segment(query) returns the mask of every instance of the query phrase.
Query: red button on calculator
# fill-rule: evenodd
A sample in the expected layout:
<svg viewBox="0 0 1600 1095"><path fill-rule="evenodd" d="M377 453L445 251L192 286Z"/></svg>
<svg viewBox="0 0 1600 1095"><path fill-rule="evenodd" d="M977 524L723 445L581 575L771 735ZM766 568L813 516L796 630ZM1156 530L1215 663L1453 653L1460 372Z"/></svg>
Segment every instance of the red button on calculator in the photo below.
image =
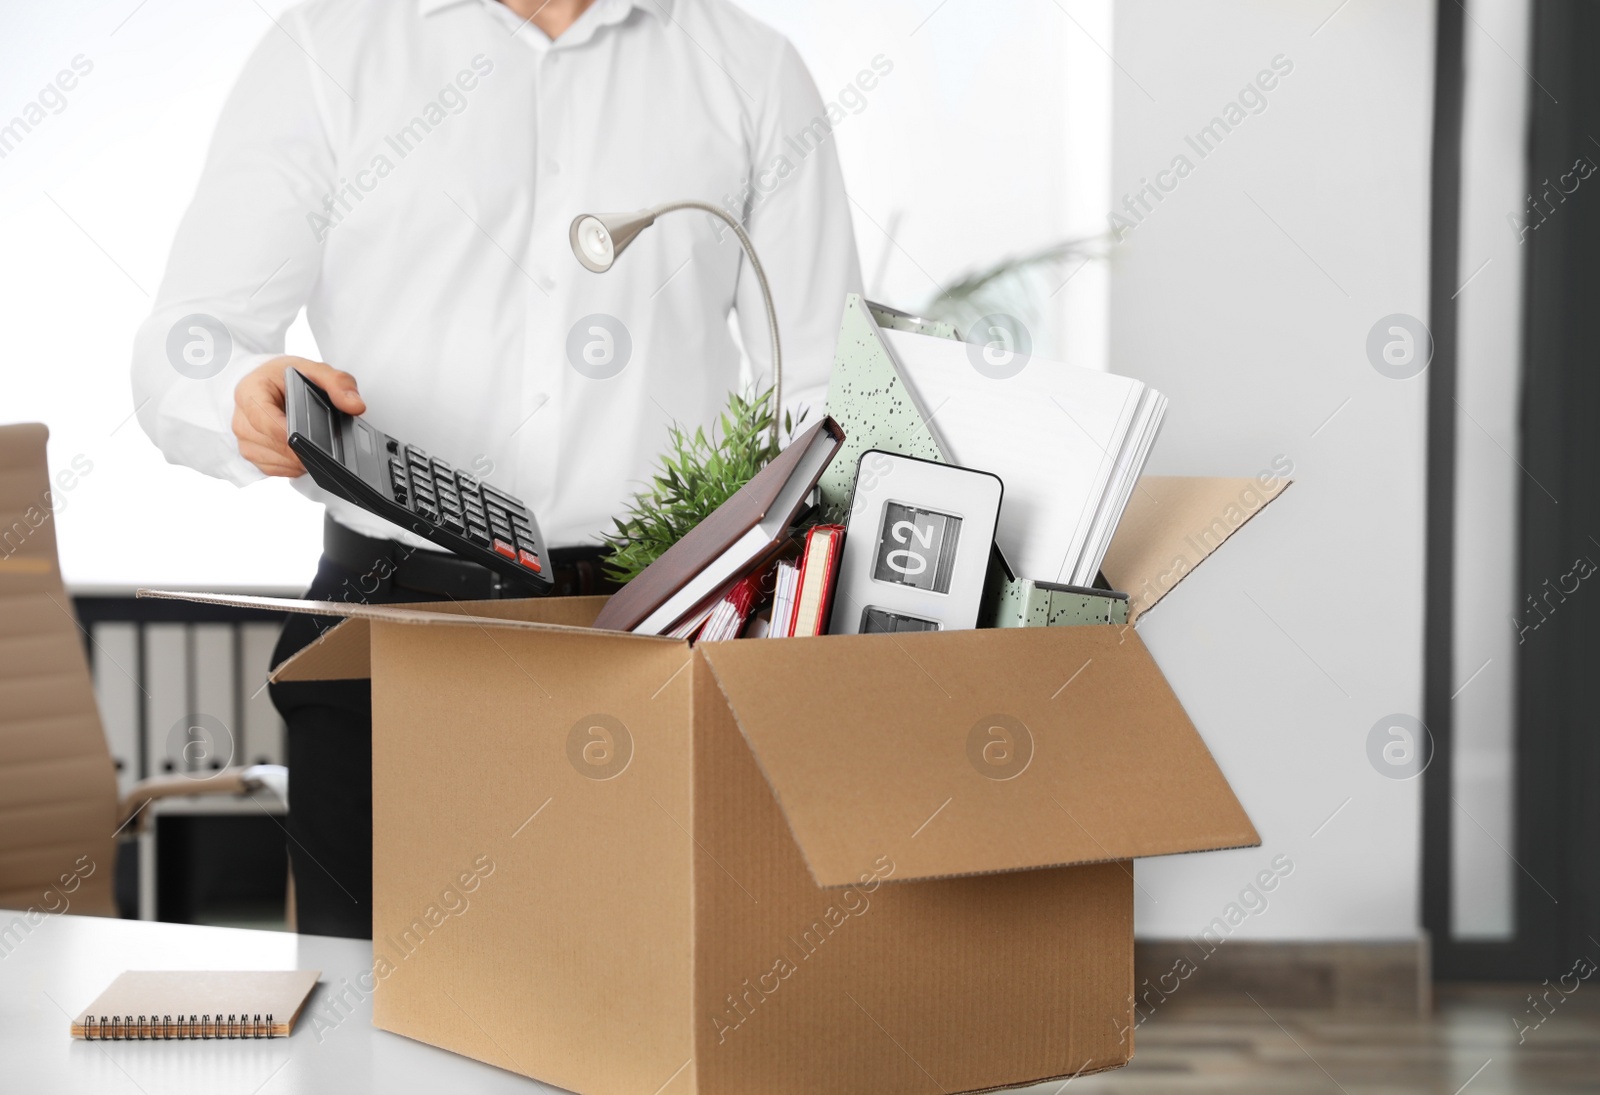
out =
<svg viewBox="0 0 1600 1095"><path fill-rule="evenodd" d="M514 560L518 557L515 547L501 539L496 538L493 542L493 549L500 554Z"/></svg>
<svg viewBox="0 0 1600 1095"><path fill-rule="evenodd" d="M522 565L536 572L540 572L542 568L539 558L533 553L524 550L519 553L519 560Z"/></svg>

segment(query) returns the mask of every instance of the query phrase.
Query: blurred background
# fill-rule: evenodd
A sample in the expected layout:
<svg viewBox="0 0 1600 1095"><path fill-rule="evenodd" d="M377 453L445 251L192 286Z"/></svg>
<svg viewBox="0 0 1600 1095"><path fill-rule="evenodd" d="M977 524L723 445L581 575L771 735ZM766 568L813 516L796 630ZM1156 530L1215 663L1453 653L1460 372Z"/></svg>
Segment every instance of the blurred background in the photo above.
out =
<svg viewBox="0 0 1600 1095"><path fill-rule="evenodd" d="M793 40L827 101L881 54L893 68L835 128L869 297L898 308L965 319L999 309L1027 318L1036 353L1141 378L1172 399L1152 473L1245 476L1290 466L1296 485L1143 623L1140 630L1264 837L1260 849L1138 862L1136 927L1153 970L1240 900L1261 871L1287 858L1293 870L1227 937L1240 958L1214 981L1287 1004L1432 1015L1434 984L1555 977L1581 958L1600 959L1596 858L1594 711L1581 679L1592 672L1595 615L1582 593L1551 600L1547 587L1600 548L1583 521L1595 469L1583 426L1593 354L1581 310L1595 207L1570 173L1600 156L1600 94L1572 53L1594 28L1582 5L1520 0L1121 0L882 0L876 3L741 1ZM166 464L135 423L127 376L131 336L148 309L222 100L247 54L287 3L80 2L8 7L0 40L0 112L18 106L79 54L93 66L65 102L0 158L0 327L6 341L0 420L48 423L51 468L90 464L55 513L62 565L91 641L102 717L126 781L169 764L158 729L188 710L226 711L248 760L276 758L276 717L261 690L273 627L237 614L142 610L126 599L136 586L299 593L320 551L320 512L280 480L239 489ZM144 866L124 864L125 914L270 925L282 894L207 886L208 848L253 839L269 864L276 830L259 819L172 818ZM1462 1015L1491 1057L1525 1011L1519 989ZM318 356L302 319L289 333L288 352Z"/></svg>

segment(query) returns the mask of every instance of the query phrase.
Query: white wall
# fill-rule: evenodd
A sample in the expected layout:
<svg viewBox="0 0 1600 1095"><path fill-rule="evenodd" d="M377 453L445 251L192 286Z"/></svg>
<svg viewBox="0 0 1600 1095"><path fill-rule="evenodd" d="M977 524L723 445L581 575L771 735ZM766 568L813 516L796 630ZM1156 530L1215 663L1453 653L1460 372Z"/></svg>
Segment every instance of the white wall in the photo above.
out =
<svg viewBox="0 0 1600 1095"><path fill-rule="evenodd" d="M272 26L267 14L288 7L286 0L252 4L210 4L192 0L137 5L116 0L80 0L69 5L6 5L0 11L0 117L7 120L79 54L94 67L69 95L64 109L47 117L0 161L0 328L5 334L5 357L0 363L0 422L39 420L50 426L52 469L85 457L94 469L58 499L58 541L67 580L77 588L130 585L303 587L320 552L320 512L279 480L242 489L166 463L132 418L129 366L133 332L148 312L179 219L191 196L217 113L249 50ZM291 351L311 346L303 321L290 335Z"/></svg>
<svg viewBox="0 0 1600 1095"><path fill-rule="evenodd" d="M1119 198L1186 152L1195 167L1111 255L1111 368L1149 381L1171 397L1172 409L1152 461L1154 473L1254 476L1283 454L1293 461L1295 485L1152 613L1141 631L1262 833L1262 849L1140 862L1136 928L1145 937L1195 936L1276 856L1287 855L1295 868L1230 938L1390 938L1415 936L1418 925L1420 783L1385 778L1368 759L1367 736L1377 720L1393 713L1421 715L1425 379L1388 380L1369 363L1365 342L1376 320L1393 313L1426 314L1434 5L1424 0L1359 0L1310 3L1125 0L1116 7L1116 58L1126 75L1116 83L1113 191ZM1279 54L1294 64L1259 114L1249 115L1203 160L1184 143Z"/></svg>
<svg viewBox="0 0 1600 1095"><path fill-rule="evenodd" d="M1101 232L1110 172L1111 0L1070 0L1042 5L1035 0L987 0L983 3L889 0L866 4L847 0L738 0L748 10L789 36L805 59L826 100L877 52L892 60L896 69L869 97L868 107L836 129L869 296L886 303L914 310L964 272L1062 240ZM1074 263L1046 293L1064 283L1034 340L1035 351L1103 368L1105 359L1105 268L1094 264L1066 283Z"/></svg>

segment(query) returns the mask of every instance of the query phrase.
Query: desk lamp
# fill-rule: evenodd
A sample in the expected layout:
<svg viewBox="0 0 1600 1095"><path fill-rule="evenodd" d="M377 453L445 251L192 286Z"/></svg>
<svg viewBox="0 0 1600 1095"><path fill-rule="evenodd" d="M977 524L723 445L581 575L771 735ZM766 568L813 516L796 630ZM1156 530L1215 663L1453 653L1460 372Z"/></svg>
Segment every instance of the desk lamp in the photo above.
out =
<svg viewBox="0 0 1600 1095"><path fill-rule="evenodd" d="M573 220L569 234L572 250L581 264L594 273L603 273L611 268L616 259L643 230L655 222L658 216L672 211L692 209L706 212L725 222L734 232L750 261L762 293L769 327L773 370L772 435L776 447L782 415L782 363L775 306L763 267L749 238L739 222L724 210L710 203L695 201L679 201L661 204L635 213L580 215Z"/></svg>

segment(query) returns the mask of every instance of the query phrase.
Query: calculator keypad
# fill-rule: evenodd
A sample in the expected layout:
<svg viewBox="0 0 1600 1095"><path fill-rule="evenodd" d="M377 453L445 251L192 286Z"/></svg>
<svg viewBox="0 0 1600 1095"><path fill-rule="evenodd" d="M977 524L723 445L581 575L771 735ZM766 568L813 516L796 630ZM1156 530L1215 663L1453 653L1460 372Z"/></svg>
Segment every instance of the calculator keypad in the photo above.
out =
<svg viewBox="0 0 1600 1095"><path fill-rule="evenodd" d="M394 500L412 512L484 548L489 548L535 573L543 570L529 512L520 502L412 446L398 446L389 459Z"/></svg>

